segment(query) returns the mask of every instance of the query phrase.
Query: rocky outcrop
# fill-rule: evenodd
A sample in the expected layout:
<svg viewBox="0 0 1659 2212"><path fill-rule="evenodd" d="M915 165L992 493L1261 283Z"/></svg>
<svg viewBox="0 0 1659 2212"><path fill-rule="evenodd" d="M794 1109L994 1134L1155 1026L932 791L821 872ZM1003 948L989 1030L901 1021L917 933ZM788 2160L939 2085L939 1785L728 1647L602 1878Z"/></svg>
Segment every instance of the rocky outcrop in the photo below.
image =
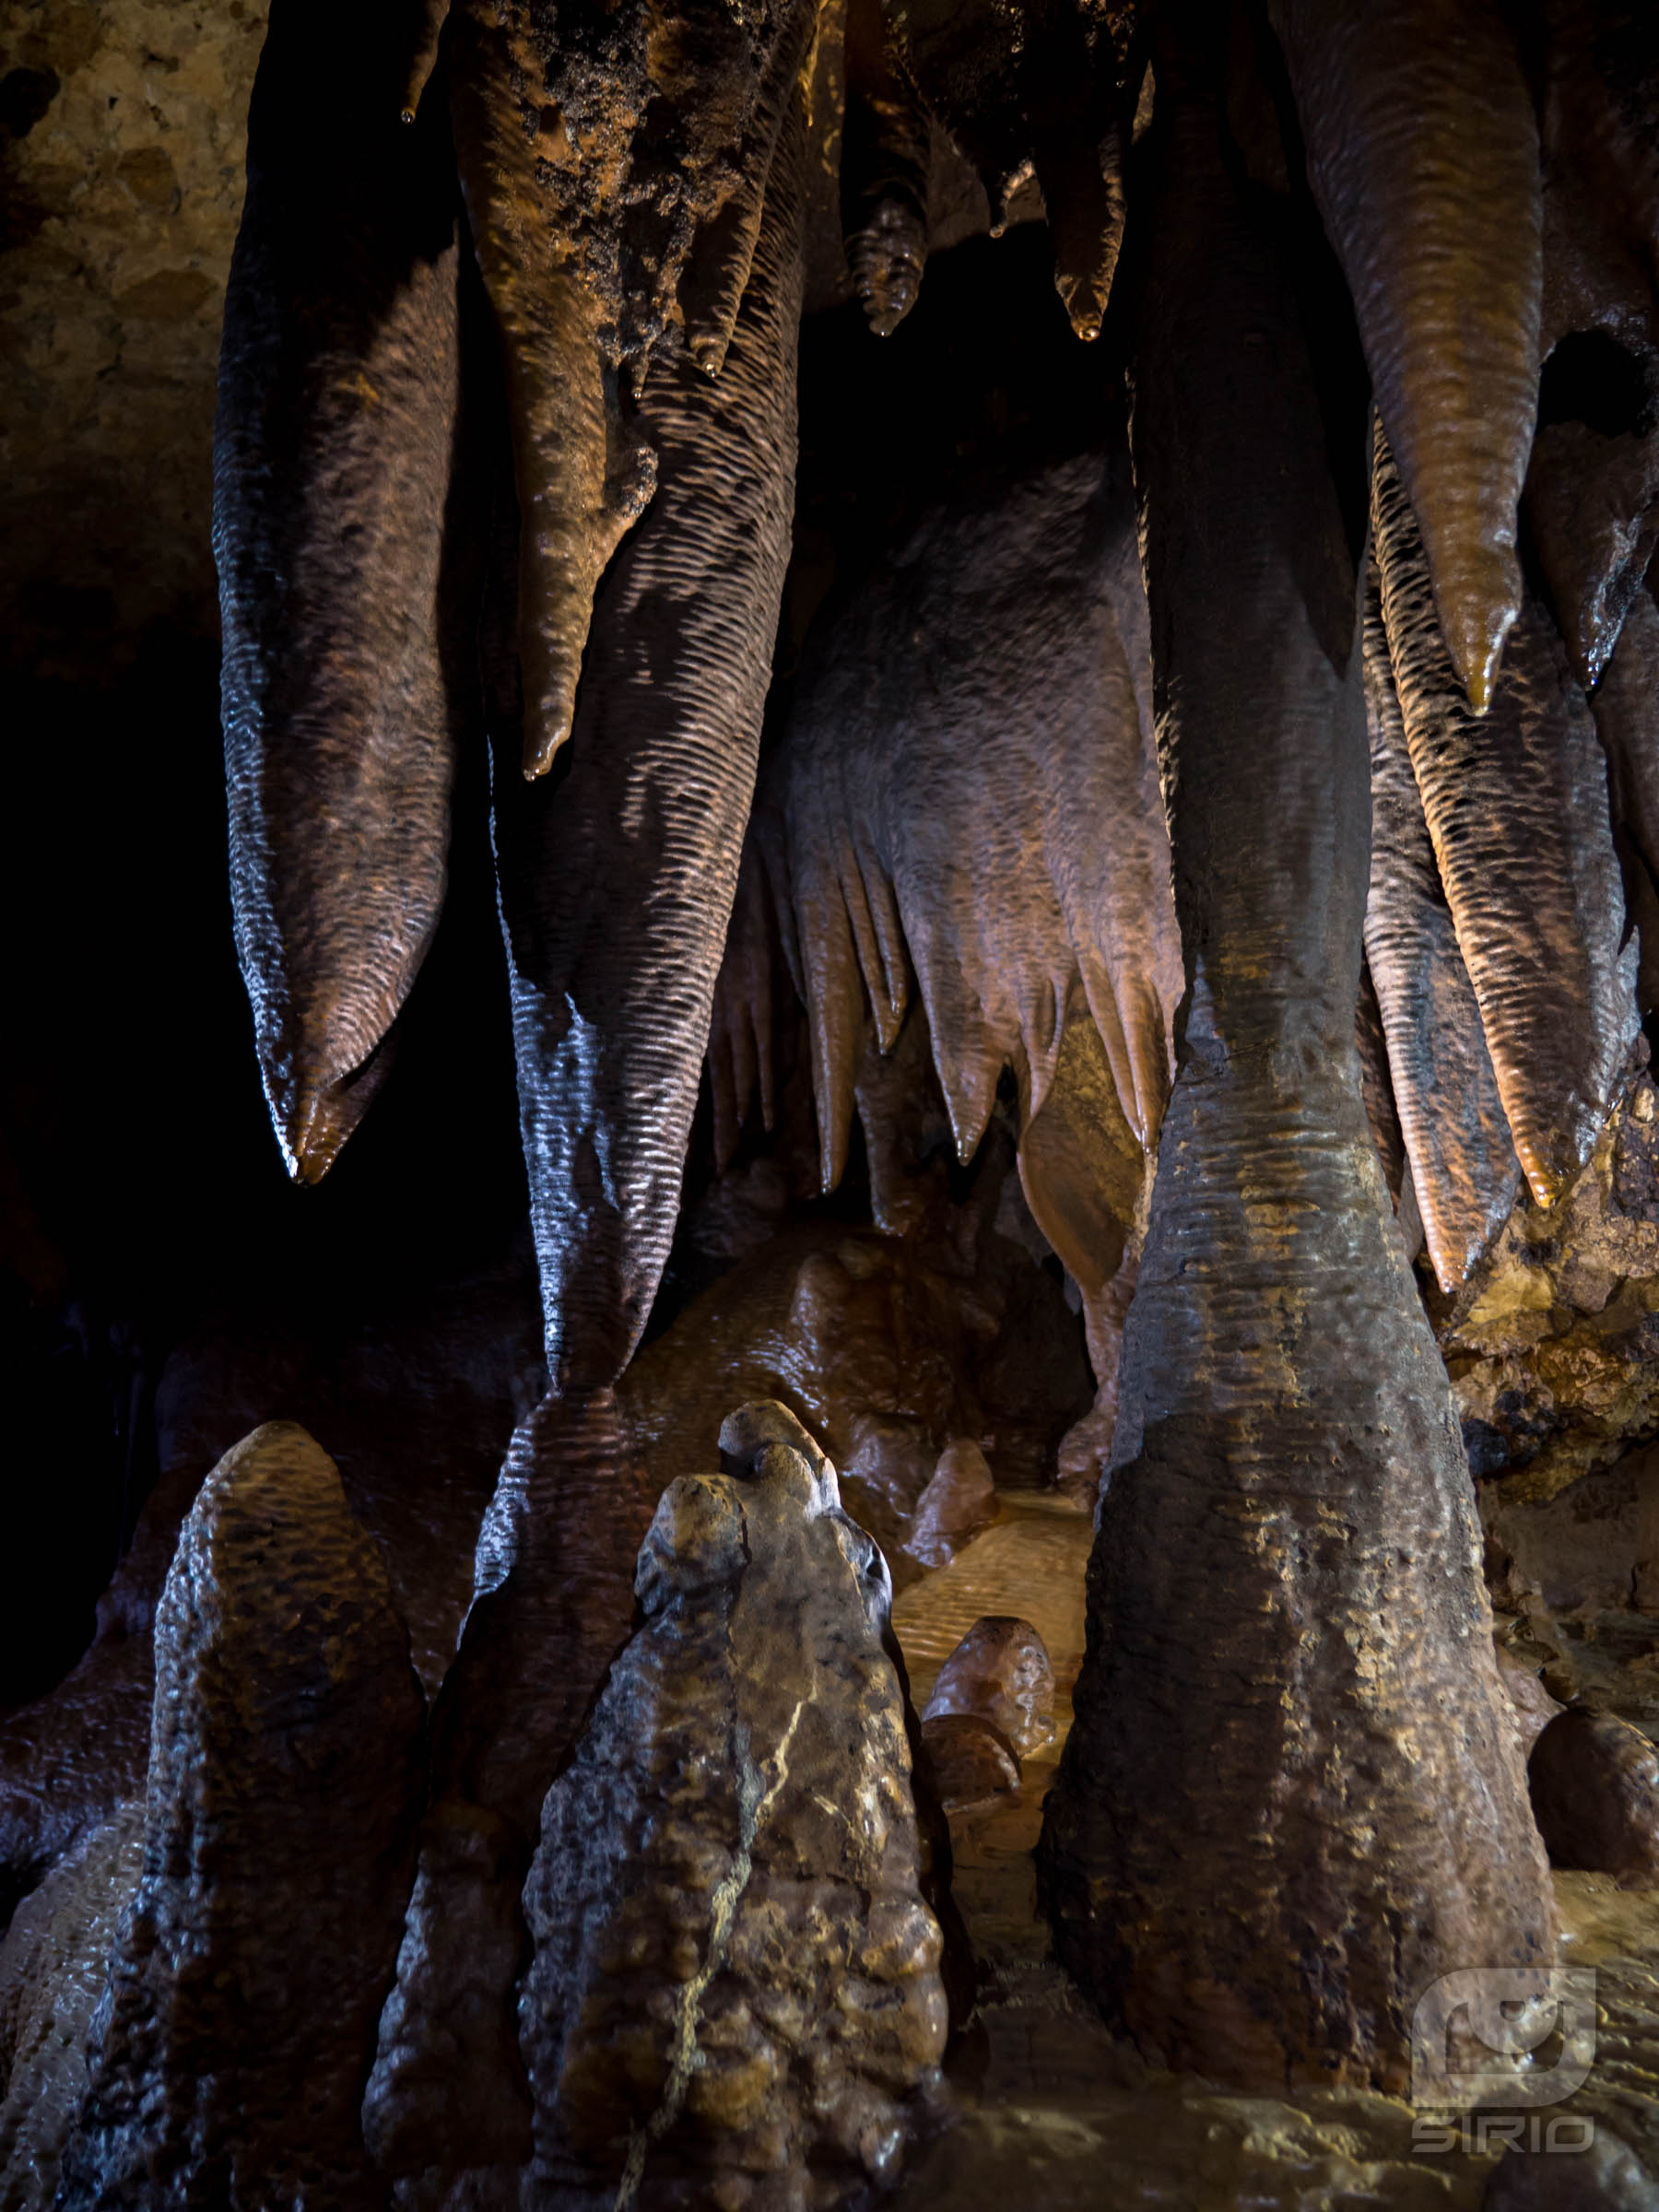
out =
<svg viewBox="0 0 1659 2212"><path fill-rule="evenodd" d="M889 1581L879 1551L841 1509L835 1471L783 1407L747 1406L721 1432L724 1474L677 1479L665 1492L641 1554L636 1588L644 1619L610 1675L571 1765L548 1793L524 1901L535 1950L521 1999L520 2034L535 2107L535 2202L780 2206L838 2204L896 2174L906 2136L935 2089L947 2026L940 1926L927 1901L930 1865L912 1802L903 1677L889 1655Z"/></svg>
<svg viewBox="0 0 1659 2212"><path fill-rule="evenodd" d="M227 1453L205 1486L184 1527L157 1618L158 1664L141 1876L111 1954L108 1987L95 2020L87 2099L65 2162L65 2211L214 2205L241 2212L278 2203L335 2212L373 2199L357 2118L410 1877L414 1821L422 1788L422 1700L381 1559L351 1518L335 1465L301 1429L269 1423Z"/></svg>
<svg viewBox="0 0 1659 2212"><path fill-rule="evenodd" d="M1652 1887L1659 1883L1659 1752L1642 1731L1613 1714L1575 1708L1561 1712L1540 1732L1528 1760L1528 1777L1534 1814L1554 1865L1611 1873L1629 1886Z"/></svg>
<svg viewBox="0 0 1659 2212"><path fill-rule="evenodd" d="M1011 1615L986 1615L976 1621L941 1666L924 1712L924 1724L951 1714L975 1716L999 1731L1020 1759L1030 1757L1053 1741L1055 1679L1048 1651L1034 1626Z"/></svg>
<svg viewBox="0 0 1659 2212"><path fill-rule="evenodd" d="M0 2201L14 2212L34 2212L53 2201L65 2146L88 2087L88 2037L106 1983L108 1959L119 1921L140 1875L143 1854L143 1807L131 1803L65 1853L39 1888L22 1902L0 1947Z"/></svg>
<svg viewBox="0 0 1659 2212"><path fill-rule="evenodd" d="M1501 1477L1531 1502L1543 1503L1659 1428L1659 1088L1644 1072L1630 1083L1577 1180L1550 1206L1524 1194L1483 1263L1451 1300L1429 1290L1430 1312L1451 1374L1472 1470L1478 1479Z"/></svg>
<svg viewBox="0 0 1659 2212"><path fill-rule="evenodd" d="M976 1164L966 1204L935 1204L931 1176L917 1179L930 1194L910 1235L880 1235L828 1220L771 1229L757 1206L733 1265L633 1360L618 1391L629 1425L658 1484L704 1465L726 1408L749 1397L777 1397L826 1442L853 1509L886 1550L898 1588L952 1556L992 1512L991 1488L1052 1485L1066 1431L1088 1408L1090 1393L1082 1329L1069 1315L1061 1285L1020 1196L1006 1134L999 1126ZM722 1200L722 1229L736 1233L740 1187L761 1180L731 1173L702 1209L705 1224Z"/></svg>

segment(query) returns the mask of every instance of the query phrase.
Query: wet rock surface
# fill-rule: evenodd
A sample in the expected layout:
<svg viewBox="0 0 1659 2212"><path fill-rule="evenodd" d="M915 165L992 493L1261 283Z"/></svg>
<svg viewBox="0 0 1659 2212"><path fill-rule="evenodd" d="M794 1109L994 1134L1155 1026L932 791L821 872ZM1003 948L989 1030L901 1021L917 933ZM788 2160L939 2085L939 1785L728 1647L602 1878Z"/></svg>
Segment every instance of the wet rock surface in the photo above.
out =
<svg viewBox="0 0 1659 2212"><path fill-rule="evenodd" d="M411 1872L414 1823L422 1787L423 1705L381 1559L352 1519L335 1466L308 1435L291 1424L267 1424L225 1455L192 1508L158 1613L156 1694L140 1878L110 1954L109 1986L94 2024L88 2094L65 2161L65 2212L126 2206L348 2206L375 2201L357 2116Z"/></svg>
<svg viewBox="0 0 1659 2212"><path fill-rule="evenodd" d="M734 1473L677 1478L665 1493L641 1556L636 1588L644 1620L613 1669L570 1767L549 1793L524 1900L535 1953L523 1988L520 2033L535 2106L535 2157L525 2201L835 2205L897 2176L905 2141L936 2088L947 2026L939 1924L926 1900L933 1873L912 1800L903 1680L888 1652L888 1580L879 1552L841 1509L835 1471L782 1406L747 1407L722 1433L722 1457Z"/></svg>
<svg viewBox="0 0 1659 2212"><path fill-rule="evenodd" d="M1041 1637L1030 1622L1013 1616L988 1615L976 1621L940 1668L924 1710L924 1724L948 1714L975 1715L999 1731L1020 1759L1029 1758L1053 1741L1054 1672Z"/></svg>
<svg viewBox="0 0 1659 2212"><path fill-rule="evenodd" d="M1081 1330L1067 1312L1061 1285L1016 1238L1030 1226L1005 1155L996 1157L963 1207L912 1237L889 1237L830 1222L789 1227L752 1246L633 1361L618 1391L627 1418L658 1485L702 1466L728 1406L754 1395L778 1396L827 1444L850 1502L886 1550L898 1587L947 1559L990 1509L980 1464L1003 1486L1039 1488L1052 1480L1062 1437L1091 1398Z"/></svg>
<svg viewBox="0 0 1659 2212"><path fill-rule="evenodd" d="M1019 1787L1020 1764L1006 1736L989 1723L973 1714L949 1713L924 1720L921 1737L928 1757L932 1783L947 1814L976 1806Z"/></svg>
<svg viewBox="0 0 1659 2212"><path fill-rule="evenodd" d="M1530 1754L1528 1776L1533 1810L1553 1865L1609 1873L1630 1886L1652 1887L1659 1883L1659 1753L1643 1731L1612 1714L1572 1709L1559 1714L1542 1730Z"/></svg>

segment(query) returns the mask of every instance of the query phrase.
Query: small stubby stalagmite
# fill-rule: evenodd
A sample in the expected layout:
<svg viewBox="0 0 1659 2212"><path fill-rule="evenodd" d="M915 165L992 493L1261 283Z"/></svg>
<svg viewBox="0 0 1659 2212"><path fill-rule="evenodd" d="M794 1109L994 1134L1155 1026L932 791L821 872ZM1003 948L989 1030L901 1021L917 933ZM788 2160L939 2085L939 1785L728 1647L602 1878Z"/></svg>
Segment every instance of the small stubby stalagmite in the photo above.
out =
<svg viewBox="0 0 1659 2212"><path fill-rule="evenodd" d="M547 1794L524 1900L535 1954L523 1984L519 2032L535 2103L535 2160L525 2202L776 2207L836 2205L897 2177L908 2134L936 2095L948 2020L940 1925L929 1900L938 1875L912 1800L906 1691L888 1629L889 1582L882 1554L840 1507L835 1471L787 1410L773 1402L746 1406L724 1424L720 1475L678 1477L665 1493L640 1556L636 1589L643 1620L610 1673L569 1766Z"/></svg>
<svg viewBox="0 0 1659 2212"><path fill-rule="evenodd" d="M381 1558L351 1516L334 1463L297 1425L272 1422L233 1447L209 1477L183 1529L158 1615L156 1689L141 1871L110 1956L108 1990L93 2019L88 2090L64 2161L64 2211L214 2205L251 2212L276 2202L333 2212L380 2202L358 2118L381 2001L392 1977L424 1779L424 1702Z"/></svg>

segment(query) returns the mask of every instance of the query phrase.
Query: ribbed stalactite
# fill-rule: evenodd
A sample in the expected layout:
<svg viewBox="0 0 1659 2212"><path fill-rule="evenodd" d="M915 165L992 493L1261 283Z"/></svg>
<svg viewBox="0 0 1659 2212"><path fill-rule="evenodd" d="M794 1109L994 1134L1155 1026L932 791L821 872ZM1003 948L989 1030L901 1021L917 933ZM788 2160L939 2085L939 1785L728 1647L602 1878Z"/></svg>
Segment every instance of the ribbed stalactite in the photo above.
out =
<svg viewBox="0 0 1659 2212"><path fill-rule="evenodd" d="M1364 623L1364 680L1371 751L1371 854L1364 941L1387 1044L1388 1070L1430 1258L1443 1290L1457 1288L1487 1251L1512 1206L1521 1176L1474 993L1457 940L1412 767L1382 621L1380 586L1373 559L1368 571Z"/></svg>
<svg viewBox="0 0 1659 2212"><path fill-rule="evenodd" d="M660 462L654 501L609 571L596 607L568 765L557 778L526 785L517 771L512 714L495 715L494 841L512 994L521 1112L555 1386L591 1388L614 1381L639 1340L668 1249L718 969L734 899L789 544L795 444L794 363L800 295L802 116L797 104L777 146L748 289L721 372L712 379L683 353L659 357L639 411Z"/></svg>
<svg viewBox="0 0 1659 2212"><path fill-rule="evenodd" d="M1626 942L1624 908L1609 813L1606 771L1591 715L1547 609L1529 593L1518 617L1484 718L1469 710L1436 621L1421 540L1381 428L1377 429L1371 519L1381 587L1381 610L1413 771L1516 1151L1535 1196L1547 1203L1582 1168L1606 1119L1636 1031L1634 947Z"/></svg>
<svg viewBox="0 0 1659 2212"><path fill-rule="evenodd" d="M475 553L458 458L462 317L458 197L441 81L409 126L399 119L405 79L427 29L417 7L380 4L340 22L306 0L277 0L253 97L247 195L227 295L215 453L214 537L224 636L222 688L235 933L270 1114L290 1173L312 1183L325 1172L385 1077L392 1029L437 927L447 877L450 795L468 711L455 677L467 647L454 616Z"/></svg>

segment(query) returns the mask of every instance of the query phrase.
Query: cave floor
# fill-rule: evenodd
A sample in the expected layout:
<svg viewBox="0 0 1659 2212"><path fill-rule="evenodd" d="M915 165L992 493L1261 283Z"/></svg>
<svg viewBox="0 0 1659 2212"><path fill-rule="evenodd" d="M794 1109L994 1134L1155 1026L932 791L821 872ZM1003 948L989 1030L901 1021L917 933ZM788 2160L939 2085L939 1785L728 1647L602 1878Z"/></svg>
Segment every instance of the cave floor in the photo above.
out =
<svg viewBox="0 0 1659 2212"><path fill-rule="evenodd" d="M893 1614L919 1711L946 1656L981 1614L1011 1612L1032 1621L1047 1642L1056 1678L1055 1736L1045 1756L1027 1760L1018 1792L951 1817L955 1896L968 1925L980 1971L978 2015L948 2066L956 2122L914 2158L896 2201L900 2212L1006 2212L1009 2205L1041 2200L1047 2212L1086 2207L1181 2206L1195 2212L1345 2212L1363 2206L1476 2208L1500 2147L1474 2119L1454 2129L1451 2147L1413 2147L1414 2110L1405 2101L1362 2091L1310 2089L1287 2099L1240 2095L1147 2065L1074 1991L1057 1965L1036 1904L1033 1858L1043 1803L1065 1737L1084 1641L1084 1580L1090 1538L1089 1517L1053 1497L1002 1492L999 1519L943 1570L901 1593ZM1580 2114L1612 2125L1659 2171L1659 1891L1622 1893L1606 1875L1557 1873L1566 1963L1596 1970L1597 2058L1583 2088L1536 2117Z"/></svg>

